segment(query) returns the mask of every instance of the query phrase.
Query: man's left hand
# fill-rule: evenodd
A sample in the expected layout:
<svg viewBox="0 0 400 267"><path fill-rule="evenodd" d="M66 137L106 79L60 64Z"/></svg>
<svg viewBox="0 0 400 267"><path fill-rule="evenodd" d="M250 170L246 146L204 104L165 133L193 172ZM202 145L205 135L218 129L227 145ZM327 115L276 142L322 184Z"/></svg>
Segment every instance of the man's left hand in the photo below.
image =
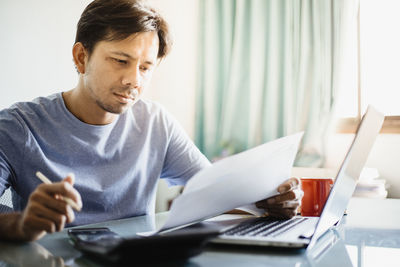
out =
<svg viewBox="0 0 400 267"><path fill-rule="evenodd" d="M259 201L255 203L257 208L265 209L267 214L270 216L281 219L286 219L291 218L297 214L297 211L301 203L301 200L304 194L300 187L300 180L297 178L291 178L280 185L277 190L279 194L263 200Z"/></svg>

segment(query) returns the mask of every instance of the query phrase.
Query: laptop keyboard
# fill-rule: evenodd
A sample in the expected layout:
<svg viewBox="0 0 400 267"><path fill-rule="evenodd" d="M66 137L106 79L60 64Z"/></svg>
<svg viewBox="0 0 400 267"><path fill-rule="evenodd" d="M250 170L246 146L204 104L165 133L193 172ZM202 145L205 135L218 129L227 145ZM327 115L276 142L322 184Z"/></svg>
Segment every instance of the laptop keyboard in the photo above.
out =
<svg viewBox="0 0 400 267"><path fill-rule="evenodd" d="M303 221L307 220L307 218L301 218L297 217L289 220L279 220L267 217L263 217L253 220L244 222L230 229L223 233L223 235L228 236L252 236L275 237L279 235L284 233Z"/></svg>

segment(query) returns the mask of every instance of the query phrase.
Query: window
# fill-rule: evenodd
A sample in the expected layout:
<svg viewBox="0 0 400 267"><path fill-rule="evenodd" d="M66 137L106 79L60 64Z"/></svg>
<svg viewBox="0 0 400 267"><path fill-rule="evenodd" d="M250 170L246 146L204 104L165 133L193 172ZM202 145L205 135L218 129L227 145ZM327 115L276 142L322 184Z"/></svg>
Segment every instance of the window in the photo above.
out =
<svg viewBox="0 0 400 267"><path fill-rule="evenodd" d="M400 133L400 36L398 26L400 23L400 17L398 13L400 9L400 1L396 0L360 0L359 5L359 11L354 28L350 31L354 34L349 34L349 40L350 48L345 56L346 59L345 68L343 72L345 84L340 94L337 109L337 115L342 118L339 125L339 132L354 132L362 114L365 110L368 104L371 104L386 115L385 121L382 132L389 133Z"/></svg>

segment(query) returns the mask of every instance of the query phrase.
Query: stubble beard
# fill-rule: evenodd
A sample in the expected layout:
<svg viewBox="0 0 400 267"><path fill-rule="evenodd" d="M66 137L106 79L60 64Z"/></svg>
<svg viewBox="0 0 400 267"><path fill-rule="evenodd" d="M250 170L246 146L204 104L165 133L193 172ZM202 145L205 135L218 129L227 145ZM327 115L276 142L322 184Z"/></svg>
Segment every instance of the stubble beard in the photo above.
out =
<svg viewBox="0 0 400 267"><path fill-rule="evenodd" d="M125 112L127 109L133 105L121 105L115 104L117 105L108 104L103 100L98 96L91 86L87 86L91 95L98 107L107 112L110 113L114 114L119 115ZM85 76L89 75L91 73L89 69L88 70L85 74ZM115 88L110 88L110 92L113 92L113 89Z"/></svg>
<svg viewBox="0 0 400 267"><path fill-rule="evenodd" d="M90 91L92 95L92 96L95 100L95 102L99 108L100 107L103 110L109 113L116 114L118 115L123 113L127 110L130 105L125 105L115 104L115 105L105 102L108 100L104 100L97 96L91 88L90 87ZM111 88L110 91L112 91Z"/></svg>
<svg viewBox="0 0 400 267"><path fill-rule="evenodd" d="M96 103L101 109L102 109L107 112L114 114L121 114L125 112L131 105L124 105L126 106L118 105L119 106L105 103L102 101L98 99L97 98Z"/></svg>
<svg viewBox="0 0 400 267"><path fill-rule="evenodd" d="M104 103L99 100L96 100L96 104L102 109L107 112L115 114L121 114L127 109L125 109L121 107L120 108L109 105Z"/></svg>

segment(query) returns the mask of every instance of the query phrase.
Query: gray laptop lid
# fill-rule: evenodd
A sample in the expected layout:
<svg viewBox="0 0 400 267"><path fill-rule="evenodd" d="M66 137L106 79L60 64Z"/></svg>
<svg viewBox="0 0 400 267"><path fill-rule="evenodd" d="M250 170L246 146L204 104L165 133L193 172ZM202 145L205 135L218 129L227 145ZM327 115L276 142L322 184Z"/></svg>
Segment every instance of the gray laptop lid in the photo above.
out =
<svg viewBox="0 0 400 267"><path fill-rule="evenodd" d="M339 221L342 217L353 193L355 189L357 181L366 162L371 149L382 126L384 119L384 115L377 111L373 107L369 106L359 125L356 135L339 170L333 187L325 205L311 240L307 248L307 249L311 249L321 235L325 233L329 228Z"/></svg>

